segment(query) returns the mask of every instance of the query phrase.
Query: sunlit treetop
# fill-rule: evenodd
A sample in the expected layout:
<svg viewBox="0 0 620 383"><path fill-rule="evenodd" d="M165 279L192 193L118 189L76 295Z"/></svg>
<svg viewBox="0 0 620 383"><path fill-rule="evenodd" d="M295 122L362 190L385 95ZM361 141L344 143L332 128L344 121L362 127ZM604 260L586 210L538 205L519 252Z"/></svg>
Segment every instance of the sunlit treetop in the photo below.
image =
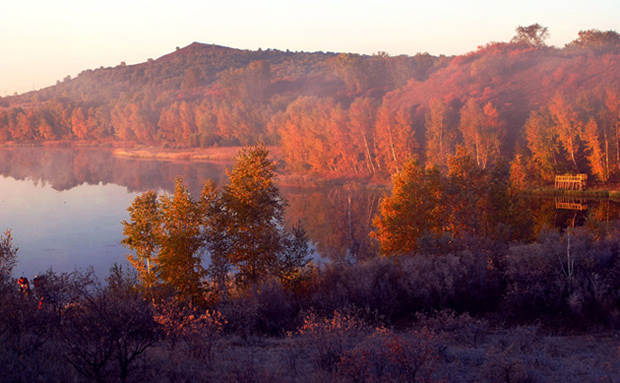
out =
<svg viewBox="0 0 620 383"><path fill-rule="evenodd" d="M548 28L537 23L524 27L525 26L520 26L516 28L517 35L512 38L511 43L524 43L537 48L545 46L545 41L549 36Z"/></svg>

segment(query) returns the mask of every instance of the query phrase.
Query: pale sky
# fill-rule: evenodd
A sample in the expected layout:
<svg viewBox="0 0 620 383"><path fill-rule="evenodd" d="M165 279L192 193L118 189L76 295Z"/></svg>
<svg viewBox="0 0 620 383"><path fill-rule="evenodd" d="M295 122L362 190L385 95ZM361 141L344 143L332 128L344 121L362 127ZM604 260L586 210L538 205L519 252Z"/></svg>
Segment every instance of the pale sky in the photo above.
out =
<svg viewBox="0 0 620 383"><path fill-rule="evenodd" d="M91 0L4 0L0 12L0 97L51 86L68 75L74 77L83 70L119 65L123 61L130 65L157 58L195 41L244 49L273 49L299 51L350 52L368 54L384 51L391 55L420 53L455 55L470 52L491 41L510 41L517 26L538 23L549 28L550 36L548 44L560 47L576 38L578 31L592 29L620 31L620 0L432 0L317 0L301 2L294 0L219 0L110 0L95 2Z"/></svg>

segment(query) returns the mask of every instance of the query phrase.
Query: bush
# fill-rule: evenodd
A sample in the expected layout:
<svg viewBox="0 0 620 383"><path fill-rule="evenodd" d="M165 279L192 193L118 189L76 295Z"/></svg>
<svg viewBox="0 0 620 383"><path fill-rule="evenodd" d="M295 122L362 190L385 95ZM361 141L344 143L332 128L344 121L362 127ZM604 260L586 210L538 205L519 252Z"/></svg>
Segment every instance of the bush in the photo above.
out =
<svg viewBox="0 0 620 383"><path fill-rule="evenodd" d="M338 370L338 374L343 377L345 381L356 382L429 382L442 381L438 376L437 370L439 366L440 353L443 346L435 334L426 328L416 331L414 330L400 334L383 329L378 329L373 332L356 347L345 352L341 359Z"/></svg>
<svg viewBox="0 0 620 383"><path fill-rule="evenodd" d="M479 319L471 317L469 313L465 313L458 315L453 311L448 309L437 312L430 316L420 313L416 315L417 323L417 327L427 328L438 334L442 335L446 339L459 344L477 347L481 341L483 342L488 332L488 321L484 319Z"/></svg>
<svg viewBox="0 0 620 383"><path fill-rule="evenodd" d="M586 230L571 229L562 235L556 231L542 232L537 241L531 244L512 246L505 260L505 274L507 289L504 301L504 309L513 319L524 320L532 320L538 318L557 326L557 318L562 318L564 326L582 327L597 323L606 323L611 318L610 314L618 301L618 258L617 251L619 240L612 236L595 242Z"/></svg>
<svg viewBox="0 0 620 383"><path fill-rule="evenodd" d="M165 335L165 339L170 343L170 349L181 347L184 354L188 357L198 359L206 358L208 361L212 361L214 353L223 333L223 329L227 322L220 312L213 310L199 310L195 308L182 308L175 302L170 302L161 304L157 307L158 312L154 320L160 325Z"/></svg>
<svg viewBox="0 0 620 383"><path fill-rule="evenodd" d="M315 314L311 313L307 315L302 326L298 331L298 340L308 352L311 358L319 368L326 371L333 372L337 370L340 361L345 352L351 349L370 332L370 328L353 316L335 310L331 318L319 318Z"/></svg>

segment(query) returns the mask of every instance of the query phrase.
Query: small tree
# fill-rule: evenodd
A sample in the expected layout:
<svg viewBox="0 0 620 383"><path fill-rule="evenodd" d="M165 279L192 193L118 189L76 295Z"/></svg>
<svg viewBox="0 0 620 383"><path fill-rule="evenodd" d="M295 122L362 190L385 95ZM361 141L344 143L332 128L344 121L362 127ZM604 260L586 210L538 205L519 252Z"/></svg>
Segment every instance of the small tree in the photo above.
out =
<svg viewBox="0 0 620 383"><path fill-rule="evenodd" d="M157 260L156 257L159 251L160 223L159 205L157 199L157 195L154 191L150 191L137 196L128 210L130 214L130 222L122 221L124 238L120 242L135 252L126 256L137 271L148 296L153 297L153 290L157 283L157 279L153 270Z"/></svg>
<svg viewBox="0 0 620 383"><path fill-rule="evenodd" d="M122 221L125 238L120 242L136 253L128 255L128 259L136 269L146 291L152 298L163 289L168 290L185 299L190 299L196 303L202 299L200 286L206 273L202 266L200 250L202 246L201 226L203 222L204 210L201 204L192 200L187 189L183 184L182 178L176 179L174 195L158 197L152 190L137 197L129 208L130 222Z"/></svg>
<svg viewBox="0 0 620 383"><path fill-rule="evenodd" d="M283 249L282 236L285 203L274 183L275 173L275 164L267 158L269 153L263 146L256 146L241 151L237 156L235 164L228 174L229 182L223 189L221 197L222 206L225 217L225 227L220 229L226 231L228 239L227 257L231 264L237 268L236 280L239 284L244 285L255 283L269 275L273 275L278 266L278 256Z"/></svg>
<svg viewBox="0 0 620 383"><path fill-rule="evenodd" d="M302 270L310 261L309 255L310 249L309 239L305 230L299 221L292 229L290 233L284 233L283 239L283 250L279 261L280 265L278 272L279 279L283 281L285 285L289 285L300 277Z"/></svg>
<svg viewBox="0 0 620 383"><path fill-rule="evenodd" d="M443 205L440 201L443 194L443 188L441 176L436 168L425 170L420 167L416 161L412 160L405 164L402 170L394 176L393 185L391 195L383 197L379 205L379 211L373 222L375 229L371 235L378 240L383 254L388 255L406 254L417 248L417 242L420 237L428 233L438 234L442 232L443 224Z"/></svg>
<svg viewBox="0 0 620 383"><path fill-rule="evenodd" d="M161 196L160 201L162 234L160 238L160 251L158 257L158 275L167 287L174 289L182 297L190 298L196 303L201 300L201 284L206 272L202 266L201 248L202 246L201 225L203 221L203 210L200 204L191 199L188 189L184 186L181 178L177 178L173 196Z"/></svg>
<svg viewBox="0 0 620 383"><path fill-rule="evenodd" d="M511 43L524 43L532 47L539 48L545 46L545 41L549 36L548 28L537 23L526 27L520 26L516 28L517 35L512 38Z"/></svg>

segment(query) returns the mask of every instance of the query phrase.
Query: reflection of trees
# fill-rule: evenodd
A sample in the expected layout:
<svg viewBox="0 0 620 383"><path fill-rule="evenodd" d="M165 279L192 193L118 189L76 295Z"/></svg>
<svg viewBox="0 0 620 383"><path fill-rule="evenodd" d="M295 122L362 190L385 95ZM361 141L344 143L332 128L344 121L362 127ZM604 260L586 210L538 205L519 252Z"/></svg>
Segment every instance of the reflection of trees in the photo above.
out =
<svg viewBox="0 0 620 383"><path fill-rule="evenodd" d="M587 210L573 210L566 208L558 208L557 199L551 198L528 198L528 206L533 219L534 226L533 230L535 234L546 228L556 228L563 230L568 227L586 226L594 233L601 237L606 235L607 229L610 223L620 220L620 203L610 200L580 200L581 205L587 206ZM569 198L564 200L571 201Z"/></svg>
<svg viewBox="0 0 620 383"><path fill-rule="evenodd" d="M355 259L363 259L368 257L374 252L368 234L371 229L372 222L381 193L362 187L348 186L326 189L319 189L309 192L305 190L283 190L283 195L290 201L286 216L288 222L296 222L300 220L317 247L318 252L323 256L335 260L340 260L344 257Z"/></svg>
<svg viewBox="0 0 620 383"><path fill-rule="evenodd" d="M199 195L206 179L212 179L221 185L225 180L225 164L214 163L135 160L115 157L110 149L100 148L57 148L20 147L0 149L0 174L5 177L11 177L19 180L30 179L36 184L47 185L60 192L81 185L114 184L124 186L131 192L142 192L148 190L174 190L174 179L181 175L192 195ZM286 212L287 225L301 220L322 256L334 259L348 255L353 258L366 258L372 251L368 236L380 193L369 191L365 188L349 186L332 188L328 190L303 190L283 189L282 194L290 205Z"/></svg>
<svg viewBox="0 0 620 383"><path fill-rule="evenodd" d="M35 184L50 185L54 190L63 191L84 184L94 185L111 183L127 187L130 192L162 189L170 191L174 186L174 179L179 175L183 175L191 191L198 193L202 188L204 180L210 178L218 182L223 181L225 165L211 163L167 162L125 159L115 157L110 149L80 148L54 148L20 147L0 149L0 175L21 180L30 178Z"/></svg>

